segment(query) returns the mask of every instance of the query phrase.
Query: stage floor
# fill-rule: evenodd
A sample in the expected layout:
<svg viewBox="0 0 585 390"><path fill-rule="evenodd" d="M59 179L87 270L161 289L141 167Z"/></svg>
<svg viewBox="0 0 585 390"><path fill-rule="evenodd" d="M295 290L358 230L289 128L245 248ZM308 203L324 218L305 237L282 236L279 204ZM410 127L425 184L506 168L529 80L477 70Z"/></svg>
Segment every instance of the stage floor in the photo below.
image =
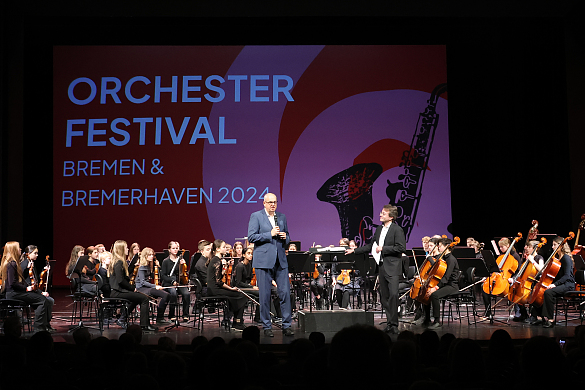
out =
<svg viewBox="0 0 585 390"><path fill-rule="evenodd" d="M501 328L506 329L513 339L520 341L539 335L558 338L573 338L576 326L580 324L579 320L570 321L567 325L561 323L552 328L546 328L511 321L507 322L507 310L496 310L496 321L493 325L487 321L468 326L467 318L462 318L460 323L458 319L448 322L446 317L442 328L436 330L439 336L449 332L460 338L469 338L483 342L487 341L495 330ZM202 335L209 339L219 336L228 341L233 338L241 337L241 332L232 330L228 331L218 325L216 317L206 315L206 319L201 330L193 328L193 323L180 324L187 325L172 329L166 332L159 330L153 333L145 333L143 337L143 344L157 344L159 338L163 336L170 337L179 345L189 345L194 337ZM58 330L53 334L54 342L64 342L73 343L72 334L68 331L71 327L72 303L70 298L66 297L69 293L69 289L55 289L52 295L55 299L52 326ZM293 326L295 333L294 337L285 337L278 328L273 327L275 338L265 337L261 331L260 343L268 345L273 344L277 345L286 344L297 338L308 338L309 334L300 330L298 321L294 321ZM124 331L120 326L111 325L102 332L98 329L98 324L93 321L84 321L84 325L90 328L90 332L95 337L102 335L111 339L117 339ZM399 331L407 330L417 333L422 333L426 328L411 324L412 317L407 316L401 319ZM374 311L374 325L381 330L385 328L385 319L378 304ZM250 313L246 312L244 319L247 326L256 324L252 323ZM324 332L327 344L336 332ZM23 337L30 337L31 333L25 332ZM396 339L397 335L391 335L392 340Z"/></svg>

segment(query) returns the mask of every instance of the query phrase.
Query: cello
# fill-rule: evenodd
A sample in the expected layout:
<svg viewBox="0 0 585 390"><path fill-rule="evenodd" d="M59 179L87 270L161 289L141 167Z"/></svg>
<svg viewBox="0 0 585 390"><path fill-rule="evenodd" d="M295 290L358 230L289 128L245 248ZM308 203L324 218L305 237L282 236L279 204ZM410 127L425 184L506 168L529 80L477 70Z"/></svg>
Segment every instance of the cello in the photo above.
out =
<svg viewBox="0 0 585 390"><path fill-rule="evenodd" d="M494 272L483 282L483 291L487 294L494 296L504 296L508 294L510 285L509 285L508 281L518 268L518 263L514 257L510 254L515 244L522 238L522 234L518 233L517 237L511 242L506 253L498 257L497 262L500 272Z"/></svg>
<svg viewBox="0 0 585 390"><path fill-rule="evenodd" d="M459 237L454 237L453 241L447 246L436 260L434 264L430 269L427 277L424 281L421 287L419 294L416 299L418 301L424 304L428 304L431 294L430 290L437 286L445 274L447 267L447 263L443 258L447 251L461 242Z"/></svg>
<svg viewBox="0 0 585 390"><path fill-rule="evenodd" d="M534 249L533 253L527 257L520 270L514 277L508 295L508 300L514 304L518 304L523 305L527 303L533 286L536 281L536 276L538 272L533 262L534 260L529 257L534 257L537 253L547 242L546 238L542 237L540 242Z"/></svg>
<svg viewBox="0 0 585 390"><path fill-rule="evenodd" d="M561 267L561 261L554 258L557 253L564 245L567 241L573 239L576 235L570 231L568 237L564 238L563 240L552 253L541 271L536 275L541 277L540 278L537 283L533 286L531 295L528 302L537 306L542 306L544 293L548 287L553 282Z"/></svg>
<svg viewBox="0 0 585 390"><path fill-rule="evenodd" d="M412 251L415 262L415 266L417 267L418 275L414 280L413 284L409 292L410 299L416 300L416 299L420 293L420 290L424 282L428 277L429 272L433 265L429 259L429 257L432 258L431 254L427 257L426 257L421 266L419 270L418 265L414 251ZM447 238L444 234L441 238ZM436 246L432 249L435 250Z"/></svg>

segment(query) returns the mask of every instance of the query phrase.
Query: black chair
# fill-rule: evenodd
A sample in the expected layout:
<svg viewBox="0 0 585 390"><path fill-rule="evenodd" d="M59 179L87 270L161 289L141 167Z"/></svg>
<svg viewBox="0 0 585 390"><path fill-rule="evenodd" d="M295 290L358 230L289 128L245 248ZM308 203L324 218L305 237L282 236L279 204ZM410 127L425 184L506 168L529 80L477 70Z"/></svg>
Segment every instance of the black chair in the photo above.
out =
<svg viewBox="0 0 585 390"><path fill-rule="evenodd" d="M466 317L468 321L468 325L472 325L471 317L473 317L473 324L477 327L475 319L477 314L476 309L476 298L472 287L470 287L475 278L475 268L472 267L467 269L466 274L459 273L458 277L460 289L459 291L440 299L442 308L441 317L441 322L444 321L445 314L447 314L447 321L458 319L461 325L461 307L464 306L466 310ZM445 306L448 305L448 309L445 313ZM469 308L471 306L472 310L470 316ZM457 318L453 315L455 310Z"/></svg>
<svg viewBox="0 0 585 390"><path fill-rule="evenodd" d="M222 320L220 314L228 311L228 297L220 295L210 296L204 296L202 293L203 287L198 278L193 275L190 280L195 289L195 295L197 299L195 303L196 309L198 314L195 321L197 321L197 329L200 330L202 329L205 313L205 309L214 310L217 315L218 325L220 328L222 325ZM227 329L229 330L231 324L227 320Z"/></svg>
<svg viewBox="0 0 585 390"><path fill-rule="evenodd" d="M558 320L558 314L559 308L564 314L564 322L567 326L568 321L579 320L581 325L583 324L585 305L585 291L580 291L576 290L566 292L563 296L557 298L555 308L555 322L562 322ZM585 270L580 270L575 273L575 281L577 285L585 285Z"/></svg>
<svg viewBox="0 0 585 390"><path fill-rule="evenodd" d="M85 318L90 320L93 318L97 321L99 321L99 299L96 287L96 293L92 294L86 292L80 291L77 278L72 278L70 282L70 293L67 297L72 298L73 302L72 315L70 324L74 324L78 319L81 324ZM84 318L84 309L87 309L87 313Z"/></svg>
<svg viewBox="0 0 585 390"><path fill-rule="evenodd" d="M26 324L27 326L28 332L31 332L31 324L32 318L30 314L31 310L30 305L23 301L15 299L0 299L0 319L4 320L5 318L13 316L20 318L23 332Z"/></svg>

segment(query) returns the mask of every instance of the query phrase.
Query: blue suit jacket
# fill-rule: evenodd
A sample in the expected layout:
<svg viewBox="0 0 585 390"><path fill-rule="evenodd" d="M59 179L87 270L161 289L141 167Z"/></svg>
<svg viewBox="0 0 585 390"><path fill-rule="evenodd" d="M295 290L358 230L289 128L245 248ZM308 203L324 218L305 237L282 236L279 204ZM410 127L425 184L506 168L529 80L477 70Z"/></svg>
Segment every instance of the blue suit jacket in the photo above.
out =
<svg viewBox="0 0 585 390"><path fill-rule="evenodd" d="M253 213L250 218L248 230L248 238L249 242L254 243L253 268L265 268L272 269L275 265L277 257L282 268L288 268L285 250L290 241L287 225L286 215L275 211L280 232L286 232L286 240L271 236L272 226L264 209Z"/></svg>

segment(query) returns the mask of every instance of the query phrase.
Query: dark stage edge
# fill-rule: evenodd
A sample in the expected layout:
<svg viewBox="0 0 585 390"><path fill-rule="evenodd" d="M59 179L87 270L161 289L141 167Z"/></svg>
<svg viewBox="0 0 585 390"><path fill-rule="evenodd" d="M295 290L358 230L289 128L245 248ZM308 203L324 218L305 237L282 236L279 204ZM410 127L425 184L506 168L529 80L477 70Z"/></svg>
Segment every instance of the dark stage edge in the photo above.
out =
<svg viewBox="0 0 585 390"><path fill-rule="evenodd" d="M509 324L483 322L475 325L468 325L466 318L462 318L460 323L458 319L449 321L445 320L442 327L435 332L440 336L449 332L459 338L470 338L483 343L488 341L495 330L500 329L505 329L513 339L519 342L535 336L544 336L564 339L574 337L576 326L581 324L578 320L570 321L567 325L563 323L547 329L540 326L532 326L528 324L509 321ZM146 345L156 345L159 338L165 336L172 339L179 345L189 345L194 337L202 335L209 339L216 337L221 337L228 341L234 338L241 338L242 332L232 330L228 332L215 321L205 321L201 330L184 327L175 328L168 332L158 331L154 333L144 333L142 343ZM379 304L377 309L366 312L359 310L313 311L311 316L321 328L315 329L323 333L328 344L340 326L335 325L335 329L325 323L333 320L343 324L354 316L358 317L355 323L368 323L373 320L373 325L382 330L386 327L385 317L379 309ZM70 298L65 297L69 293L69 289L56 289L52 295L55 299L55 303L52 326L58 330L53 335L54 342L62 342L73 343L73 336L68 330L73 326L70 322L72 306ZM312 329L307 328L308 322L303 328L308 331L302 332L302 319L293 322L294 336L285 337L277 326L273 327L275 338L265 337L261 331L260 342L264 346L288 344L297 338L308 338ZM89 327L93 338L102 335L110 339L116 339L126 331L114 324L100 332L96 323L83 321ZM411 324L413 317L407 316L400 319L399 331L408 330L418 334L425 331L424 327ZM505 322L507 318L505 309L497 312L496 319ZM250 313L245 313L245 326L257 325L252 323ZM33 334L26 332L26 327L23 337L28 338ZM392 340L396 340L397 335L391 335Z"/></svg>

